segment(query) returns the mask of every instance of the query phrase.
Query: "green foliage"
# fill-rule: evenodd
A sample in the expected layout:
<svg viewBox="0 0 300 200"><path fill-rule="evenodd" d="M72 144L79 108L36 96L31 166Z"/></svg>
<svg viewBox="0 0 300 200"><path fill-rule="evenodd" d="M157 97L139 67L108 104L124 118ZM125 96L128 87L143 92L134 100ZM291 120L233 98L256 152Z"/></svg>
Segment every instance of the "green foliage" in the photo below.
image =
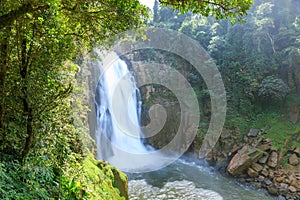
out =
<svg viewBox="0 0 300 200"><path fill-rule="evenodd" d="M126 199L119 194L121 193L118 188L116 188L114 183L116 180L114 173L115 170L120 176L124 185L127 185L127 179L126 175L121 172L117 170L113 167L108 165L108 163L101 161L96 161L93 156L94 155L89 154L83 161L82 170L83 168L83 173L81 174L82 178L81 179L81 183L85 185L85 190L88 191L89 195L87 199L107 200L112 199L121 200Z"/></svg>
<svg viewBox="0 0 300 200"><path fill-rule="evenodd" d="M0 121L0 141L2 153L14 154L21 160L26 157L32 148L43 149L45 145L54 151L65 153L63 149L68 138L74 131L71 120L68 116L71 109L71 102L68 98L75 84L75 77L78 67L71 61L77 58L83 50L89 50L95 45L108 44L108 38L128 29L141 25L142 17L146 15L146 10L136 0L126 1L113 1L101 2L87 1L83 3L75 1L32 1L25 3L10 1L1 2L0 11L0 21L1 74L0 86L1 90Z"/></svg>
<svg viewBox="0 0 300 200"><path fill-rule="evenodd" d="M125 30L140 26L147 15L146 10L137 0L111 1L74 0L70 1L48 0L40 1L35 0L31 1L0 1L0 160L0 199L88 199L89 192L86 187L80 174L84 173L82 161L88 148L92 151L93 146L87 128L87 121L86 116L88 109L83 106L85 97L80 92L80 84L75 80L80 70L79 66L74 61L80 61L85 54L97 45L109 47L112 38ZM9 162L5 160L14 160L14 162Z"/></svg>
<svg viewBox="0 0 300 200"><path fill-rule="evenodd" d="M202 17L208 14L199 10L200 15L187 12L179 18L178 12L168 8L159 8L159 21L153 24L154 26L172 28L193 38L201 44L215 61L222 76L226 88L227 104L227 114L225 128L232 129L240 128L242 138L246 135L250 128L266 129L268 133L264 136L273 138L276 148L282 147L284 140L291 139L294 147L298 141L292 138L299 132L299 124L292 124L286 114L292 105L299 110L300 80L299 60L300 44L299 20L300 2L289 0L270 1L258 0L252 6L245 18L245 23L236 23L232 24L230 20L217 20L211 17ZM179 66L187 74L187 78L194 90L203 109L211 101L207 96L205 84L185 63L174 62L173 66ZM199 3L195 1L164 1L166 5L173 2L173 8L178 9L184 12ZM171 60L175 56L165 55L165 59ZM198 135L199 141L203 136L202 129ZM204 124L209 122L209 118L202 118ZM205 3L201 6L209 6Z"/></svg>
<svg viewBox="0 0 300 200"><path fill-rule="evenodd" d="M218 19L233 17L240 17L245 14L247 14L247 10L251 8L250 7L253 2L252 0L238 0L234 1L226 0L228 1L220 0L207 1L189 0L160 0L160 2L164 5L169 5L173 8L180 10L182 12L187 12L192 11L193 13L200 14L204 16L210 16L210 15L214 16Z"/></svg>
<svg viewBox="0 0 300 200"><path fill-rule="evenodd" d="M68 161L63 166L63 171L57 175L57 169L51 165L51 161L44 157L28 159L26 163L22 165L17 161L6 161L0 163L0 198L4 200L17 199L15 200L48 199L66 199L70 200L89 199L101 200L118 199L126 199L120 195L120 191L115 185L116 178L114 174L119 174L124 185L128 184L126 175L116 169L101 161L96 161L91 153L89 153L82 162L78 162L78 158L81 155L72 154L68 157Z"/></svg>
<svg viewBox="0 0 300 200"><path fill-rule="evenodd" d="M57 194L58 183L56 182L54 173L52 168L47 161L41 159L28 162L24 165L20 165L19 161L9 161L0 163L0 198L4 200L17 199L23 200L36 199L49 199Z"/></svg>
<svg viewBox="0 0 300 200"><path fill-rule="evenodd" d="M276 78L273 76L269 76L262 80L258 92L259 97L263 99L263 101L269 102L281 102L286 96L289 92L290 90L287 84L286 84L280 79Z"/></svg>
<svg viewBox="0 0 300 200"><path fill-rule="evenodd" d="M262 136L265 138L271 138L273 142L272 144L275 148L279 149L283 147L286 140L291 141L295 141L294 136L298 134L300 131L300 126L299 121L297 124L293 124L289 119L288 117L280 113L275 112L271 112L267 113L267 112L258 115L253 123L252 127L260 129L261 129L267 132ZM299 143L296 145L299 146Z"/></svg>

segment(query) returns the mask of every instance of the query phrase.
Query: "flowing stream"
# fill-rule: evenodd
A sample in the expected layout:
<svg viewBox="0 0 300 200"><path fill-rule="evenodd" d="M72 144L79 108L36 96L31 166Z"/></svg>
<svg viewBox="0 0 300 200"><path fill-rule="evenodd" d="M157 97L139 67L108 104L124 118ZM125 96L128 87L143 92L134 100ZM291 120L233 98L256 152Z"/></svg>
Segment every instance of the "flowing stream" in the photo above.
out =
<svg viewBox="0 0 300 200"><path fill-rule="evenodd" d="M139 121L140 117L141 103L139 100L139 91L136 85L134 77L129 71L125 62L119 59L105 70L99 62L98 65L101 69L101 74L97 88L95 101L96 105L97 122L96 141L98 147L98 159L108 160L112 164L126 171L137 166L146 167L159 160L142 160L144 155L154 150L144 145L141 139L142 134ZM266 195L264 191L253 190L244 186L239 185L232 179L224 177L217 172L211 167L199 161L188 161L181 159L162 169L156 171L145 173L134 173L128 174L129 178L129 187L130 199L144 200L150 200L187 199L191 200L210 199L214 200L225 199L238 199L249 200L255 199L259 200L272 198ZM141 155L137 160L132 159L128 160L128 153L132 154Z"/></svg>
<svg viewBox="0 0 300 200"><path fill-rule="evenodd" d="M265 190L254 190L253 188L238 184L236 180L222 175L212 167L207 165L201 161L188 161L181 159L163 169L157 171L140 174L128 174L129 178L129 189L130 199L135 200L167 200L171 199L190 200L261 200L275 199L274 197L270 197Z"/></svg>

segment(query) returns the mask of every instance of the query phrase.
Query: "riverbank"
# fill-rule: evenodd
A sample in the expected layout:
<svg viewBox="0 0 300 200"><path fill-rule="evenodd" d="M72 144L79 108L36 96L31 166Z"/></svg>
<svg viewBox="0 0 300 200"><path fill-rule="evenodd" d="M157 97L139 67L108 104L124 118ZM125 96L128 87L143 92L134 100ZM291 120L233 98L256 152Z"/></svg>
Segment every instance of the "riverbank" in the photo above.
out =
<svg viewBox="0 0 300 200"><path fill-rule="evenodd" d="M260 200L271 200L275 198L269 195L268 195L266 191L261 189L258 190L250 186L246 186L245 184L240 184L233 178L228 176L224 176L218 171L203 160L200 160L196 158L188 157L182 157L181 159L162 169L156 171L140 174L128 174L129 182L129 198L135 200L157 200L170 199L193 200L205 199L216 200L230 200L234 199L253 200L253 199Z"/></svg>
<svg viewBox="0 0 300 200"><path fill-rule="evenodd" d="M276 196L280 199L300 199L300 167L299 162L300 152L300 148L291 145L292 141L286 139L283 146L281 148L277 149L272 139L263 136L264 132L256 129L251 129L247 137L244 138L244 143L232 150L232 155L229 163L226 169L232 175L237 178L241 183L248 183L257 188L264 188L271 194ZM295 139L299 140L299 133Z"/></svg>

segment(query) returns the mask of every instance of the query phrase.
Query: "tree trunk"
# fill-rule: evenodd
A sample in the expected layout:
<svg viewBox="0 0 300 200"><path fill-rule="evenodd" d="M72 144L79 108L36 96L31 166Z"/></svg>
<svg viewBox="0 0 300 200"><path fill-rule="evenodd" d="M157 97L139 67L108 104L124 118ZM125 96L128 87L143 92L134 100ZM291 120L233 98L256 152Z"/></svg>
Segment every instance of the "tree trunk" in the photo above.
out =
<svg viewBox="0 0 300 200"><path fill-rule="evenodd" d="M33 119L32 110L33 109L29 108L27 101L23 101L23 103L27 104L27 113L28 111L27 118L27 122L26 124L27 128L26 126L27 135L24 148L22 152L22 160L24 160L24 159L28 154L31 147L33 136L33 129L32 125Z"/></svg>
<svg viewBox="0 0 300 200"><path fill-rule="evenodd" d="M28 96L27 92L28 88L28 58L26 46L27 42L25 38L22 41L21 60L21 64L20 73L22 80L23 84L22 85L22 91L23 95L21 99L22 99L23 105L23 116L27 119L26 122L26 130L27 136L25 140L25 145L22 152L21 158L22 162L28 154L30 150L32 142L33 136L33 128L32 124L33 120L32 108L31 108L28 100Z"/></svg>
<svg viewBox="0 0 300 200"><path fill-rule="evenodd" d="M5 87L6 75L7 67L8 47L8 38L7 34L5 34L0 44L0 95L1 97L0 106L0 146L2 147L1 152L1 157L2 159L4 154L5 140L5 129L4 125L5 113Z"/></svg>

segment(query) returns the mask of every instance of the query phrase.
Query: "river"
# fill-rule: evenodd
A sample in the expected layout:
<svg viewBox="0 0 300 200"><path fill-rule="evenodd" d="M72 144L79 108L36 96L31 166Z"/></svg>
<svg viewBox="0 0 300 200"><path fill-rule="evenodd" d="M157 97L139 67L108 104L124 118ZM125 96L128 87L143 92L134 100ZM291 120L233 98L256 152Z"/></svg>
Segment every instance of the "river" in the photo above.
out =
<svg viewBox="0 0 300 200"><path fill-rule="evenodd" d="M258 190L251 187L240 184L234 179L229 177L226 177L222 175L212 167L200 161L187 161L184 159L180 159L174 163L160 170L146 173L132 174L128 174L129 180L129 192L131 200L167 200L171 199L186 200L258 200L265 200L274 199L276 198L269 196L265 190Z"/></svg>

